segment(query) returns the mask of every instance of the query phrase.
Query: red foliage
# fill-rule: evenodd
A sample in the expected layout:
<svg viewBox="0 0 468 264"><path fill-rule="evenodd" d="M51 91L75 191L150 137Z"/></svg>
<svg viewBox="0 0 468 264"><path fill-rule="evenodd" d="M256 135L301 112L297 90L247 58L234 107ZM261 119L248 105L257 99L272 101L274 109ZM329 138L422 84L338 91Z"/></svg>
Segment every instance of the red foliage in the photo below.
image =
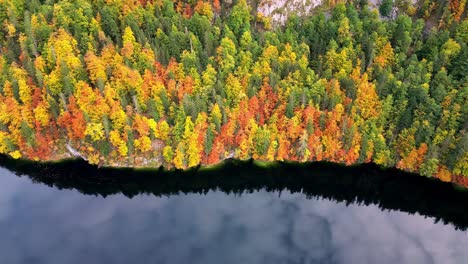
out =
<svg viewBox="0 0 468 264"><path fill-rule="evenodd" d="M184 16L185 17L189 19L190 18L193 16L193 11L192 7L188 4L186 4L184 10L183 14Z"/></svg>
<svg viewBox="0 0 468 264"><path fill-rule="evenodd" d="M468 188L468 177L466 177L462 175L453 175L452 178L452 182L453 182L462 186L466 188Z"/></svg>
<svg viewBox="0 0 468 264"><path fill-rule="evenodd" d="M465 1L455 0L450 0L450 8L452 12L453 18L454 16L455 21L459 21L464 11L466 3Z"/></svg>
<svg viewBox="0 0 468 264"><path fill-rule="evenodd" d="M259 107L260 111L258 112L259 114L259 125L263 125L265 121L266 120L270 118L274 108L275 108L278 101L278 95L274 92L272 88L269 84L267 79L265 79L263 84L258 94Z"/></svg>
<svg viewBox="0 0 468 264"><path fill-rule="evenodd" d="M32 107L35 108L37 107L42 100L42 93L40 89L36 87L35 87L33 91L32 98Z"/></svg>
<svg viewBox="0 0 468 264"><path fill-rule="evenodd" d="M36 146L34 150L34 156L40 159L41 160L46 160L49 156L51 153L52 149L51 147L52 139L51 135L47 133L43 134L39 131L36 131L35 138Z"/></svg>
<svg viewBox="0 0 468 264"><path fill-rule="evenodd" d="M182 102L183 98L185 94L191 94L193 91L193 79L191 76L187 76L183 81L181 85L179 85L179 87L177 95L179 102Z"/></svg>
<svg viewBox="0 0 468 264"><path fill-rule="evenodd" d="M213 3L213 8L215 12L219 14L221 10L221 5L219 0L214 0Z"/></svg>
<svg viewBox="0 0 468 264"><path fill-rule="evenodd" d="M219 136L221 142L222 142L227 146L233 146L235 142L235 120L231 119L227 122L227 123L222 126L221 129Z"/></svg>
<svg viewBox="0 0 468 264"><path fill-rule="evenodd" d="M308 146L309 150L311 153L311 159L316 161L320 161L323 159L323 155L321 139L320 140L322 133L319 129L316 129L313 134L309 136L308 142Z"/></svg>
<svg viewBox="0 0 468 264"><path fill-rule="evenodd" d="M82 112L78 107L76 103L76 100L72 95L69 100L68 111L63 113L58 119L57 122L58 125L66 129L67 133L69 139L74 140L80 139L84 138L85 134L86 126L86 121Z"/></svg>
<svg viewBox="0 0 468 264"><path fill-rule="evenodd" d="M239 109L246 111L239 115L237 119L239 125L239 129L241 130L245 130L248 124L250 119L255 117L255 113L259 112L254 108L251 108L250 104L250 100L249 103L249 105L247 105L247 101L243 100L239 103Z"/></svg>
<svg viewBox="0 0 468 264"><path fill-rule="evenodd" d="M151 4L153 4L153 0L139 0L140 4L144 7L146 7L146 5Z"/></svg>
<svg viewBox="0 0 468 264"><path fill-rule="evenodd" d="M220 161L220 157L224 152L224 147L223 149L224 144L223 143L221 139L220 141L220 137L216 137L213 144L213 147L210 154L209 155L208 160L208 164L215 164L219 162Z"/></svg>

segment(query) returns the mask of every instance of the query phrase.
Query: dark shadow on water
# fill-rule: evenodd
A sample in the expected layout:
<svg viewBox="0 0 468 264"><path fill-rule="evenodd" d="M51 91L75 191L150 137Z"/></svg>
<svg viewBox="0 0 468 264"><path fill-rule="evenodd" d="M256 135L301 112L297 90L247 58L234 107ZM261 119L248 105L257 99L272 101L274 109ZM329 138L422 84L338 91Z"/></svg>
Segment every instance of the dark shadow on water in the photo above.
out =
<svg viewBox="0 0 468 264"><path fill-rule="evenodd" d="M257 166L250 161L242 161L228 160L221 166L211 169L194 169L186 171L145 170L98 168L80 160L71 160L58 163L39 163L14 160L0 154L0 165L20 176L26 176L36 182L60 189L77 189L81 194L106 196L116 194L122 194L130 198L140 194L152 194L156 196L165 196L182 193L205 193L211 190L218 190L228 193L240 194L259 190L301 192L307 196L328 199L340 202L363 204L377 204L381 209L395 210L432 217L446 224L452 224L457 229L466 230L468 226L468 192L457 190L452 184L392 169L383 170L375 165L369 164L352 167L347 167L329 163L310 163L304 164L274 163L267 167Z"/></svg>

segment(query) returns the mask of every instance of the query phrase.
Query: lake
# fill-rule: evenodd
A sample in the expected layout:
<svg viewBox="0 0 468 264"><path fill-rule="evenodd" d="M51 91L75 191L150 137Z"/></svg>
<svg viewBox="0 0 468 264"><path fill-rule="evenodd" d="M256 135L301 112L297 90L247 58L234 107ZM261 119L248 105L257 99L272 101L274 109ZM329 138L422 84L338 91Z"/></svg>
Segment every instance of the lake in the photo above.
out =
<svg viewBox="0 0 468 264"><path fill-rule="evenodd" d="M0 252L1 263L9 264L22 263L204 263L445 263L465 263L468 259L467 204L467 193L457 191L450 185L412 175L371 176L337 167L335 177L333 167L319 166L315 171L309 168L288 169L289 173L279 169L268 170L259 168L250 169L250 173L239 174L238 165L207 173L193 172L189 174L142 177L149 172L101 170L77 163L41 166L2 159L0 163ZM414 188L413 184L421 185L421 190ZM367 174L376 174L371 168Z"/></svg>

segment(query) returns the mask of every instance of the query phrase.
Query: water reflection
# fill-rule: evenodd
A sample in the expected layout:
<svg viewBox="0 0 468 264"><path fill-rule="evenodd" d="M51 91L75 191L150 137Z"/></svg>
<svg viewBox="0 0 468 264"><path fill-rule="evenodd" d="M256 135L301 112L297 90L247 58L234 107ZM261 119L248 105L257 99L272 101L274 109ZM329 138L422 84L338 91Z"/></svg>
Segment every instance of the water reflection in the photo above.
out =
<svg viewBox="0 0 468 264"><path fill-rule="evenodd" d="M41 184L32 184L29 178L15 176L5 169L0 169L0 255L3 263L149 263L367 263L463 263L468 257L468 234L449 225L434 224L434 219L395 211L382 211L375 205L365 206L314 198L310 199L299 193L260 190L240 195L211 190L204 194L191 193L161 197L145 194L139 194L130 199L121 194L106 197L83 195L75 190L60 190Z"/></svg>
<svg viewBox="0 0 468 264"><path fill-rule="evenodd" d="M330 199L336 202L347 202L345 204L376 205L383 210L394 210L431 217L437 222L449 223L457 229L466 230L468 226L468 192L457 190L450 184L416 175L409 174L396 170L383 170L371 165L349 168L326 163L302 164L304 165L282 163L266 168L255 166L251 162L227 161L224 166L214 170L195 170L184 172L167 172L159 170L99 169L81 161L72 161L49 164L40 164L13 160L0 155L0 166L7 168L16 174L30 178L35 182L45 184L54 188L76 190L83 194L106 197L110 195L119 194L131 198L140 194L151 194L158 197L163 196L196 193L203 194L217 189L228 194L232 193L239 194L265 190L272 192L281 192L285 190L292 193L299 192L310 198Z"/></svg>

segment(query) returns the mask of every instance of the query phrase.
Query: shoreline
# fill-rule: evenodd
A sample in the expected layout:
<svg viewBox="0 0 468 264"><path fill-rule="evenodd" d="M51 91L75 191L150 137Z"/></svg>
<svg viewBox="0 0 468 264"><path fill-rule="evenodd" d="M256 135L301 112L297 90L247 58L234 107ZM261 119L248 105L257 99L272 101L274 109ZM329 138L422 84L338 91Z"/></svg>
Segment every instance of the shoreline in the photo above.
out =
<svg viewBox="0 0 468 264"><path fill-rule="evenodd" d="M152 173L156 172L165 174L170 173L200 173L221 171L230 166L249 166L267 170L271 170L283 166L293 166L299 168L304 167L323 167L333 167L346 170L359 170L363 168L369 169L375 172L379 172L384 173L393 172L415 176L420 178L447 184L451 184L455 189L463 191L468 191L468 186L465 186L453 180L449 182L443 181L436 177L429 177L416 173L403 170L396 167L385 167L372 162L347 165L343 163L338 163L327 161L312 161L302 162L289 160L281 161L275 161L255 160L252 158L247 160L243 160L232 158L227 158L215 164L205 165L200 164L196 166L183 169L172 167L168 168L162 165L153 167L120 165L116 166L101 165L93 165L81 157L77 156L73 156L52 160L42 161L38 161L26 159L15 159L7 155L0 154L0 159L3 161L16 162L20 164L44 166L58 166L69 163L82 163L82 165L98 170L109 171L132 171L140 173Z"/></svg>

